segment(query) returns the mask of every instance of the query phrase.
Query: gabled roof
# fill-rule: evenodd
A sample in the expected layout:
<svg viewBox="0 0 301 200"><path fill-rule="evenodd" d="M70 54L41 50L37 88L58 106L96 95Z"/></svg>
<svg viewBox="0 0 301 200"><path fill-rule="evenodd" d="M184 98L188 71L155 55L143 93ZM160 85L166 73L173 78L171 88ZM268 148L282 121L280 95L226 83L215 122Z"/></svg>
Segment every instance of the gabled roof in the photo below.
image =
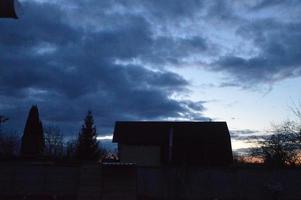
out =
<svg viewBox="0 0 301 200"><path fill-rule="evenodd" d="M213 140L218 140L214 142L230 144L230 138L229 131L226 122L181 122L159 121L117 121L115 125L114 133L113 138L113 142L117 143L126 144L153 145L168 144L168 140L170 131L173 131L175 141L182 141L186 143L190 143L209 142Z"/></svg>

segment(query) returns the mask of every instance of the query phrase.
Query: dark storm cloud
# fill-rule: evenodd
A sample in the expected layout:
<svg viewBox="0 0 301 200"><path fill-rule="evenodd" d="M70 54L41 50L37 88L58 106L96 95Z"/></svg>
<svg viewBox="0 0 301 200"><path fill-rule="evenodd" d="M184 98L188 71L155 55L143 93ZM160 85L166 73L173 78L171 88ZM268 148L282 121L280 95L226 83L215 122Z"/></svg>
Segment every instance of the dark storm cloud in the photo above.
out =
<svg viewBox="0 0 301 200"><path fill-rule="evenodd" d="M88 109L93 109L98 125L105 130L111 130L114 120L173 119L208 120L201 114L205 109L203 100L197 102L172 98L173 95L186 94L189 90L189 83L181 75L171 72L169 66L180 67L192 65L199 65L215 72L225 72L230 80L223 86L250 86L262 83L271 83L288 78L301 75L301 46L301 26L297 19L287 21L269 17L260 17L249 20L247 16L238 12L237 7L255 16L257 11L277 5L298 7L298 2L261 1L248 7L241 1L227 1L169 0L164 2L143 0L105 1L90 0L82 1L65 1L46 3L24 0L22 7L24 13L18 21L0 20L0 112L9 115L21 124L25 121L26 112L32 104L39 104L44 121L57 123L69 129L77 127ZM228 39L228 28L235 33L235 37L252 43L245 47L257 49L257 54L245 56L239 55L231 49Z"/></svg>
<svg viewBox="0 0 301 200"><path fill-rule="evenodd" d="M237 40L241 39L250 43L248 46L240 47L244 50L250 49L256 49L258 53L245 56L238 55L239 50L226 50L225 54L215 50L215 62L209 62L207 69L214 71L222 71L228 74L228 81L224 85L251 87L262 83L271 85L275 82L294 77L301 76L300 60L301 56L301 51L300 47L301 39L301 33L300 20L293 15L292 8L295 13L301 10L301 5L300 1L273 1L264 0L256 2L238 1L204 1L201 3L197 1L189 1L186 5L176 4L172 6L168 3L160 3L160 7L157 3L143 3L137 4L151 17L147 18L155 20L164 18L164 24L168 25L173 24L179 25L186 22L187 17L192 26L197 26L197 22L216 24L215 31L218 33L221 28L220 38L227 34L227 29L231 29L236 32L235 36ZM221 49L225 44L218 42L210 42L211 35L203 35L199 37L191 37L187 39L181 45L181 38L173 38L173 42L170 37L157 38L158 44L155 49L154 56L150 57L152 62L156 61L160 63L170 63L174 65L180 65L186 62L182 60L192 55L197 59L199 55L206 55L210 49L215 49L219 45ZM264 9L271 9L266 14L258 13ZM190 40L192 45L185 46ZM283 11L283 15L279 15L279 10ZM190 34L188 29L186 35ZM182 10L176 8L180 6ZM178 13L175 18L174 13ZM179 16L183 20L178 20ZM181 25L177 31L181 30ZM277 5L277 9L273 10ZM163 7L165 12L162 12Z"/></svg>
<svg viewBox="0 0 301 200"><path fill-rule="evenodd" d="M231 139L236 140L241 140L247 142L248 140L257 139L255 138L260 138L262 135L262 133L258 133L260 132L256 130L244 129L242 130L230 130Z"/></svg>
<svg viewBox="0 0 301 200"><path fill-rule="evenodd" d="M266 140L270 135L269 136L268 132L263 132L255 130L246 129L244 130L230 130L230 132L231 140L236 141L240 141L246 144L248 144L248 143L253 145L259 142L259 141ZM250 149L255 147L248 147L246 148L242 148L245 149ZM236 149L237 152L239 152L243 149Z"/></svg>
<svg viewBox="0 0 301 200"><path fill-rule="evenodd" d="M275 6L279 6L296 5L300 3L300 1L296 0L290 0L286 1L280 0L262 0L260 1L256 4L253 6L254 11L255 10L262 9L271 7Z"/></svg>
<svg viewBox="0 0 301 200"><path fill-rule="evenodd" d="M126 1L121 1L121 5L125 6L127 8L137 9L141 9L148 14L149 14L154 17L156 17L162 20L162 19L169 20L170 18L179 20L177 19L181 18L186 17L190 18L194 13L198 12L203 8L204 2L205 1L199 0L189 0L185 1L177 0L167 0L163 2L157 1L151 0L153 1L143 0L124 0Z"/></svg>
<svg viewBox="0 0 301 200"><path fill-rule="evenodd" d="M155 49L152 53L147 55L151 63L167 64L183 66L192 59L195 64L200 63L207 63L207 69L217 72L221 71L228 75L228 81L223 84L225 86L252 87L261 84L266 84L271 85L275 82L290 78L301 76L301 50L300 46L301 42L301 29L298 11L301 11L301 5L300 1L273 1L263 0L254 2L242 1L189 1L183 5L179 3L172 6L168 3L145 3L145 2L134 4L139 6L147 14L143 16L149 21L154 20L161 31L166 31L160 24L164 27L172 26L171 30L177 31L181 32L181 23L190 23L190 26L196 26L200 22L210 24L210 26L199 26L200 31L204 28L212 29L212 25L216 25L213 31L221 37L227 37L228 32L234 31L235 40L242 40L247 42L246 46L239 46L246 54L240 55L240 49L235 49L229 44L224 44L211 38L213 35L191 35L188 28L186 35L189 38L181 37L176 38L168 36L156 38ZM209 55L209 51L213 51L214 57L210 62L198 60L200 56ZM259 13L265 9L271 9L265 13ZM231 49L221 49L226 45ZM172 25L180 27L177 30ZM256 53L251 54L250 51L256 51ZM278 14L281 10L282 14Z"/></svg>
<svg viewBox="0 0 301 200"><path fill-rule="evenodd" d="M261 20L253 23L242 25L236 33L245 38L252 39L253 43L259 50L258 55L248 58L241 57L230 54L219 58L219 59L215 64L214 70L219 70L224 71L234 76L234 81L243 84L252 85L260 83L266 83L271 84L277 81L293 77L301 76L301 23L281 23L271 19Z"/></svg>
<svg viewBox="0 0 301 200"><path fill-rule="evenodd" d="M144 61L153 65L154 66L159 66L172 65L176 66L180 64L185 63L184 59L190 56L198 55L202 53L206 53L209 49L208 48L208 42L203 37L197 36L188 38L178 38L162 37L158 37L153 40L152 48L148 50L151 50L147 54L140 56Z"/></svg>
<svg viewBox="0 0 301 200"><path fill-rule="evenodd" d="M154 71L146 68L140 64L118 64L117 60L124 60L142 57L151 57L154 46L158 45L157 40L153 38L149 22L142 17L134 15L126 15L119 19L122 23L111 24L111 28L97 30L75 25L67 20L68 11L55 4L24 2L23 7L27 14L18 21L0 21L0 49L2 53L0 57L1 61L0 72L0 97L1 101L0 112L11 117L10 124L21 131L29 107L33 104L38 104L42 119L46 123L54 123L63 127L68 134L75 133L88 109L92 109L101 131L111 131L115 120L130 120L178 118L195 119L207 119L200 113L205 109L201 102L176 100L170 97L175 93L187 92L189 84L184 78L177 74L162 69ZM196 48L189 38L187 41L183 39L180 43L183 48ZM201 39L198 43L202 49L207 47ZM180 42L174 41L171 45L176 47Z"/></svg>
<svg viewBox="0 0 301 200"><path fill-rule="evenodd" d="M174 18L179 18L183 17L188 16L188 17L195 12L199 12L202 7L204 2L200 0L188 0L184 2L185 1L177 0L168 0L163 3L159 1L150 1L144 0L143 3L146 8L150 8L150 12L151 12L159 17L165 16L168 15Z"/></svg>

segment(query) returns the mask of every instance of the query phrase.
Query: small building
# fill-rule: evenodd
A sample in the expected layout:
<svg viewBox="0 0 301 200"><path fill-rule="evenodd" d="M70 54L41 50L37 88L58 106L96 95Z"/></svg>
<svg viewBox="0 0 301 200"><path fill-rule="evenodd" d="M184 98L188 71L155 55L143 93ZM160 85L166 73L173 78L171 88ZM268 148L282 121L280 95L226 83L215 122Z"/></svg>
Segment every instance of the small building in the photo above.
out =
<svg viewBox="0 0 301 200"><path fill-rule="evenodd" d="M226 122L190 122L138 121L118 121L115 125L113 140L114 143L118 143L118 149L120 162L129 163L134 163L138 166L158 166L167 164L176 165L186 165L213 166L228 165L232 163L233 159L230 136Z"/></svg>

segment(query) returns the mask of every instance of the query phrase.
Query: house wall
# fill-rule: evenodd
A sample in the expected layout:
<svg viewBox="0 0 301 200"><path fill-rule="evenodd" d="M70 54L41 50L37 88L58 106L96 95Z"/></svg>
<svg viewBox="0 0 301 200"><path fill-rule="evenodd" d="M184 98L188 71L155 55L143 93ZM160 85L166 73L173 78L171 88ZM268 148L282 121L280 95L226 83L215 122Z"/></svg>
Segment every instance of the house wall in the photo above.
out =
<svg viewBox="0 0 301 200"><path fill-rule="evenodd" d="M134 163L138 166L160 166L161 158L161 151L159 146L153 146L133 145L129 145L119 144L118 146L119 150L119 154L120 162L123 163Z"/></svg>

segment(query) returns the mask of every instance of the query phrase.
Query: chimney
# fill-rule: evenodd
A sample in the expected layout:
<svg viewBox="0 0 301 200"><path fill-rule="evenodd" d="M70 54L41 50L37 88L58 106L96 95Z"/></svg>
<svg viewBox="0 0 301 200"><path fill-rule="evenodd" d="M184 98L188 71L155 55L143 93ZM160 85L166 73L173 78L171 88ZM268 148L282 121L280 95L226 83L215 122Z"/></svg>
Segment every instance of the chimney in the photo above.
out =
<svg viewBox="0 0 301 200"><path fill-rule="evenodd" d="M172 158L173 144L173 138L174 134L173 132L173 128L172 126L169 130L169 142L168 146L169 144L168 149L169 149L168 152L168 162L171 163L172 163Z"/></svg>

